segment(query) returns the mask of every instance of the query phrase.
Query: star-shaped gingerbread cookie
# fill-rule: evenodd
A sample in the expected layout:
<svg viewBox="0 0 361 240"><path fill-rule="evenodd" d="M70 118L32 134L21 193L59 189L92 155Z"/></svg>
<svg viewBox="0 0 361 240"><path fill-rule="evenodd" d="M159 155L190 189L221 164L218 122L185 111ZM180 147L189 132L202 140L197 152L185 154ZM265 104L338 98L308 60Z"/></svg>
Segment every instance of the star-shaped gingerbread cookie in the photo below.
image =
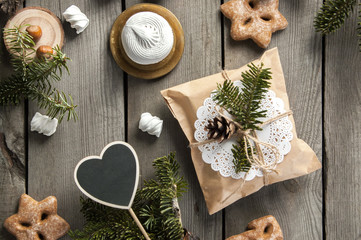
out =
<svg viewBox="0 0 361 240"><path fill-rule="evenodd" d="M238 235L236 235L226 239L227 240L253 240L257 239L258 240L283 240L283 234L281 229L277 221L272 215L268 215L254 220L249 223L247 227L249 230Z"/></svg>
<svg viewBox="0 0 361 240"><path fill-rule="evenodd" d="M36 201L25 193L20 197L18 213L7 218L4 223L4 227L19 240L40 240L44 239L49 240L56 240L65 234L70 228L69 224L64 219L57 215L57 200L54 196L50 196L39 202Z"/></svg>
<svg viewBox="0 0 361 240"><path fill-rule="evenodd" d="M269 45L271 38L273 32L287 28L288 23L285 17L278 11L279 0L232 0L221 5L221 10L224 15L232 21L231 32L231 37L235 40L244 40L250 38L260 47L265 48Z"/></svg>

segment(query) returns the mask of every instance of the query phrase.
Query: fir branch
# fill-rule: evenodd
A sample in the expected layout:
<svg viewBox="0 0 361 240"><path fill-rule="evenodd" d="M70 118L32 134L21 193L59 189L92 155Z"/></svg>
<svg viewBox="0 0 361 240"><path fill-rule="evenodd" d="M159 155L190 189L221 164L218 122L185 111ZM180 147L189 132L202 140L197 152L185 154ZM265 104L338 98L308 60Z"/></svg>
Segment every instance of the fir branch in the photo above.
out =
<svg viewBox="0 0 361 240"><path fill-rule="evenodd" d="M217 84L217 90L214 92L213 99L217 104L221 106L225 109L231 114L235 116L236 115L243 110L243 96L240 92L239 87L233 85L233 84L230 80L226 80L221 86L221 84Z"/></svg>
<svg viewBox="0 0 361 240"><path fill-rule="evenodd" d="M356 0L326 0L315 18L314 23L317 32L321 32L323 34L327 34L335 32L338 29L344 24L345 20L350 14L356 4Z"/></svg>
<svg viewBox="0 0 361 240"><path fill-rule="evenodd" d="M63 92L61 93L55 89L49 89L46 91L42 89L39 89L31 83L24 81L23 76L14 74L7 79L0 83L0 105L17 104L25 97L27 97L32 100L37 101L39 107L47 110L46 116L47 115L52 118L59 116L59 122L61 122L67 113L67 120L74 119L75 121L78 117L75 111L76 105L74 105L72 97L69 94L68 98Z"/></svg>
<svg viewBox="0 0 361 240"><path fill-rule="evenodd" d="M187 183L185 182L183 177L179 177L179 165L175 158L175 153L171 152L168 156L165 156L161 158L155 159L153 163L153 167L155 168L158 182L165 188L171 188L174 194L173 197L179 197L186 191L187 187Z"/></svg>
<svg viewBox="0 0 361 240"><path fill-rule="evenodd" d="M8 78L3 80L2 83L0 80L0 105L17 104L22 100L23 96L26 96L28 93L28 89L22 75L14 74Z"/></svg>
<svg viewBox="0 0 361 240"><path fill-rule="evenodd" d="M138 229L136 224L127 212L127 211L106 207L93 201L90 199L85 199L81 198L81 203L82 207L81 210L87 222L82 230L69 231L69 236L74 239L80 240L113 239L129 239L131 240L144 239L141 233Z"/></svg>
<svg viewBox="0 0 361 240"><path fill-rule="evenodd" d="M12 56L12 57L16 59L19 58L25 61L27 59L27 60L31 60L31 58L27 58L31 54L35 53L35 48L34 50L35 43L33 40L32 36L30 36L27 32L22 30L22 29L27 27L31 25L25 24L27 25L15 26L13 28L5 29L3 30L5 43L6 43L9 50L9 52Z"/></svg>
<svg viewBox="0 0 361 240"><path fill-rule="evenodd" d="M167 156L154 160L153 165L156 170L156 179L148 180L144 182L144 187L138 190L135 197L132 208L136 214L152 240L179 240L183 237L184 231L180 220L173 207L174 199L181 196L186 189L187 185L183 178L179 176L179 166L175 159L175 154L172 153ZM140 240L145 239L127 211L112 208L103 206L88 199L81 198L81 211L85 217L86 223L82 230L69 231L69 235L72 239L79 240L115 239L120 240Z"/></svg>
<svg viewBox="0 0 361 240"><path fill-rule="evenodd" d="M30 35L25 31L20 30L30 25L25 24L27 25L15 26L12 28L3 30L4 36L4 41L6 44L11 58L10 62L13 68L15 73L23 73L24 81L27 77L26 75L27 71L27 63L32 61L30 55L35 54L35 48L34 50L35 43Z"/></svg>
<svg viewBox="0 0 361 240"><path fill-rule="evenodd" d="M218 83L217 90L214 92L213 99L218 105L222 107L234 116L234 120L242 126L242 130L263 130L257 125L263 123L258 119L266 117L265 112L259 110L261 101L264 97L264 95L268 90L270 86L271 73L269 68L263 68L263 63L256 67L253 63L249 65L248 64L249 70L242 73L242 87L241 89L233 84L230 80L226 80L222 85ZM252 155L252 151L249 146L246 153L245 144L243 138L238 139L238 145L233 145L232 151L233 155L233 162L236 173L243 172L248 172L251 166L251 164L247 158L247 154Z"/></svg>
<svg viewBox="0 0 361 240"><path fill-rule="evenodd" d="M244 130L250 129L253 130L262 130L256 125L262 123L259 119L265 117L265 111L259 111L260 103L268 89L270 85L271 73L268 68L263 69L263 63L259 66L255 66L253 63L248 66L250 71L243 72L241 81L243 86L242 91L229 80L226 80L222 85L218 83L217 89L214 93L213 100L220 106L226 109L230 114L234 116L236 121L240 123Z"/></svg>
<svg viewBox="0 0 361 240"><path fill-rule="evenodd" d="M238 145L232 145L233 147L231 151L232 151L233 155L233 162L236 173L243 172L248 172L251 167L251 164L247 158L247 154L250 156L252 155L252 151L250 147L247 147L247 151L249 152L246 153L245 147L245 143L243 138L240 138L238 141Z"/></svg>
<svg viewBox="0 0 361 240"><path fill-rule="evenodd" d="M174 152L169 154L170 155L154 160L153 165L156 171L157 180L145 181L144 186L138 193L139 198L149 200L145 202L146 205L150 203L157 203L151 208L145 208L140 213L141 219L143 219L148 226L157 229L157 235L159 239L180 239L183 234L183 229L180 218L178 216L173 204L175 200L183 194L186 190L187 184L182 177L179 177L179 165L176 161Z"/></svg>
<svg viewBox="0 0 361 240"><path fill-rule="evenodd" d="M75 109L78 105L74 105L72 97L52 87L52 82L61 80L62 73L64 68L69 73L66 63L70 59L57 47L53 48L54 53L50 59L42 58L34 58L35 50L34 48L35 44L28 32L21 30L30 25L16 26L10 29L4 29L4 37L11 56L11 62L14 72L9 78L3 79L0 83L0 105L17 104L24 98L37 101L39 107L47 110L47 115L52 118L58 117L60 123L67 114L67 120L73 119L76 120L77 116Z"/></svg>
<svg viewBox="0 0 361 240"><path fill-rule="evenodd" d="M250 70L242 73L242 79L241 81L243 85L242 91L243 99L243 108L241 112L236 115L236 120L246 129L259 130L263 130L256 125L262 123L259 119L265 117L265 111L259 111L261 101L264 97L264 95L268 90L270 86L270 82L268 80L272 79L270 70L269 68L263 69L263 63L258 67L253 64L247 66L251 69Z"/></svg>
<svg viewBox="0 0 361 240"><path fill-rule="evenodd" d="M42 92L35 88L29 88L29 98L38 102L39 107L47 110L46 115L50 117L50 118L54 118L58 116L59 124L67 113L67 122L72 118L75 122L78 117L75 111L76 105L74 105L72 97L69 94L67 99L66 93L62 92L61 93L55 89L47 91L46 93ZM71 100L68 103L68 98Z"/></svg>
<svg viewBox="0 0 361 240"><path fill-rule="evenodd" d="M28 64L28 78L34 85L43 90L45 90L51 87L51 81L60 81L63 73L62 68L64 68L69 75L69 71L66 64L69 59L65 54L61 52L60 48L58 46L54 48L54 53L52 58L50 59L45 58L39 59L38 58Z"/></svg>

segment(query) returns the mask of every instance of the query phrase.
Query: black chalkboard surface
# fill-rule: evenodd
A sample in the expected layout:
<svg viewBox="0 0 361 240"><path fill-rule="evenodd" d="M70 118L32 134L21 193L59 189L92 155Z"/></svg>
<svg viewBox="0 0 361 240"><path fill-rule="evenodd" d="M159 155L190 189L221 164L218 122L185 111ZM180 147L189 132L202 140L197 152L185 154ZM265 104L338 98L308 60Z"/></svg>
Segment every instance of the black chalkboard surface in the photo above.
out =
<svg viewBox="0 0 361 240"><path fill-rule="evenodd" d="M116 208L126 209L130 209L133 202L138 183L139 175L139 168L138 159L135 151L129 144L119 141L108 144L103 150L100 156L90 156L83 159L78 163L75 169L74 174L75 181L79 189L88 197L104 205Z"/></svg>

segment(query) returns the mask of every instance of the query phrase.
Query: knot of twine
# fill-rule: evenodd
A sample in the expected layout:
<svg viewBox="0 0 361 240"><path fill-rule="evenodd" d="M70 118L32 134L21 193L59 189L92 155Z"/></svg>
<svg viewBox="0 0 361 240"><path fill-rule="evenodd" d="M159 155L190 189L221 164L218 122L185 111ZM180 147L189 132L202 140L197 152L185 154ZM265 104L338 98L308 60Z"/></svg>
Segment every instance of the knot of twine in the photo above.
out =
<svg viewBox="0 0 361 240"><path fill-rule="evenodd" d="M277 165L281 155L279 149L274 145L269 143L263 142L259 140L255 131L250 129L243 130L242 125L238 122L230 118L223 114L224 110L223 107L219 109L218 114L223 117L229 122L233 124L237 127L237 131L233 134L236 134L243 138L244 142L244 147L247 159L251 164L253 166L262 170L264 178L264 185L269 185L268 174L272 172L279 174L279 170L275 169ZM270 164L267 164L264 159L262 150L261 146L267 147L274 153L275 157L275 161ZM292 110L289 110L264 122L258 126L261 128L266 125L278 120L282 118L293 114ZM202 142L192 143L191 142L190 147L196 147L213 142L218 140L216 139L209 139ZM241 185L232 193L222 201L222 205L226 201L236 192L240 189L242 189L247 177L248 171L245 176ZM225 80L230 80L226 71L224 69L221 73ZM248 148L252 149L251 150L251 157L248 153ZM256 150L256 155L254 152L254 147Z"/></svg>
<svg viewBox="0 0 361 240"><path fill-rule="evenodd" d="M253 166L260 169L265 173L273 172L278 173L278 170L275 168L280 158L280 152L278 148L274 145L269 143L263 142L259 140L255 131L250 129L242 130L242 126L237 122L223 114L223 109L221 108L218 114L223 117L229 122L233 124L237 127L237 131L234 133L242 137L244 141L244 146L247 159L251 164ZM262 151L260 145L268 148L274 153L275 157L275 161L270 164L265 163ZM259 127L261 127L275 121L292 114L292 111L287 111L260 124ZM190 147L196 147L213 142L218 140L216 139L209 139L204 141L190 144ZM248 153L248 148L252 149L251 150L251 157ZM254 147L256 150L256 155L254 152ZM251 139L254 143L252 145Z"/></svg>

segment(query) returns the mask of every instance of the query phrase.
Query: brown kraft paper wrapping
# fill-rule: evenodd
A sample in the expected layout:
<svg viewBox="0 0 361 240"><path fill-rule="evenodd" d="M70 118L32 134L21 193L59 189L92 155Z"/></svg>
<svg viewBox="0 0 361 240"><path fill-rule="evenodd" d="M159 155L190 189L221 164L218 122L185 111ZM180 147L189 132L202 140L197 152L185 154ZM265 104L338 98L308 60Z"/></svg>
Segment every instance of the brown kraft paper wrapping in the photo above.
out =
<svg viewBox="0 0 361 240"><path fill-rule="evenodd" d="M197 147L191 147L191 154L196 173L205 198L209 213L213 214L238 200L255 192L264 186L264 178L260 177L256 177L250 181L246 181L241 188L240 186L243 182L243 179L236 180L231 177L223 177L217 172L211 169L211 166L203 161L201 153ZM195 129L194 124L197 119L196 113L198 108L203 105L203 100L210 96L211 92L216 89L218 83L224 83L224 77L219 73L173 87L162 91L161 92L173 115L178 120L181 127L190 143L196 143L194 136ZM321 168L321 164L313 150L302 140L297 138L294 120L292 114L289 117L293 125L292 131L293 135L293 139L291 142L291 151L285 156L283 161L277 165L278 174L273 172L268 174L270 184L305 175ZM290 110L288 97L286 89L284 77L277 47L265 52L261 58L252 62L258 66L262 61L267 68L271 68L272 76L270 89L274 91L277 97L283 99L285 110ZM232 81L240 80L242 71L243 72L249 69L246 65L238 69L232 70L227 70L227 74Z"/></svg>

